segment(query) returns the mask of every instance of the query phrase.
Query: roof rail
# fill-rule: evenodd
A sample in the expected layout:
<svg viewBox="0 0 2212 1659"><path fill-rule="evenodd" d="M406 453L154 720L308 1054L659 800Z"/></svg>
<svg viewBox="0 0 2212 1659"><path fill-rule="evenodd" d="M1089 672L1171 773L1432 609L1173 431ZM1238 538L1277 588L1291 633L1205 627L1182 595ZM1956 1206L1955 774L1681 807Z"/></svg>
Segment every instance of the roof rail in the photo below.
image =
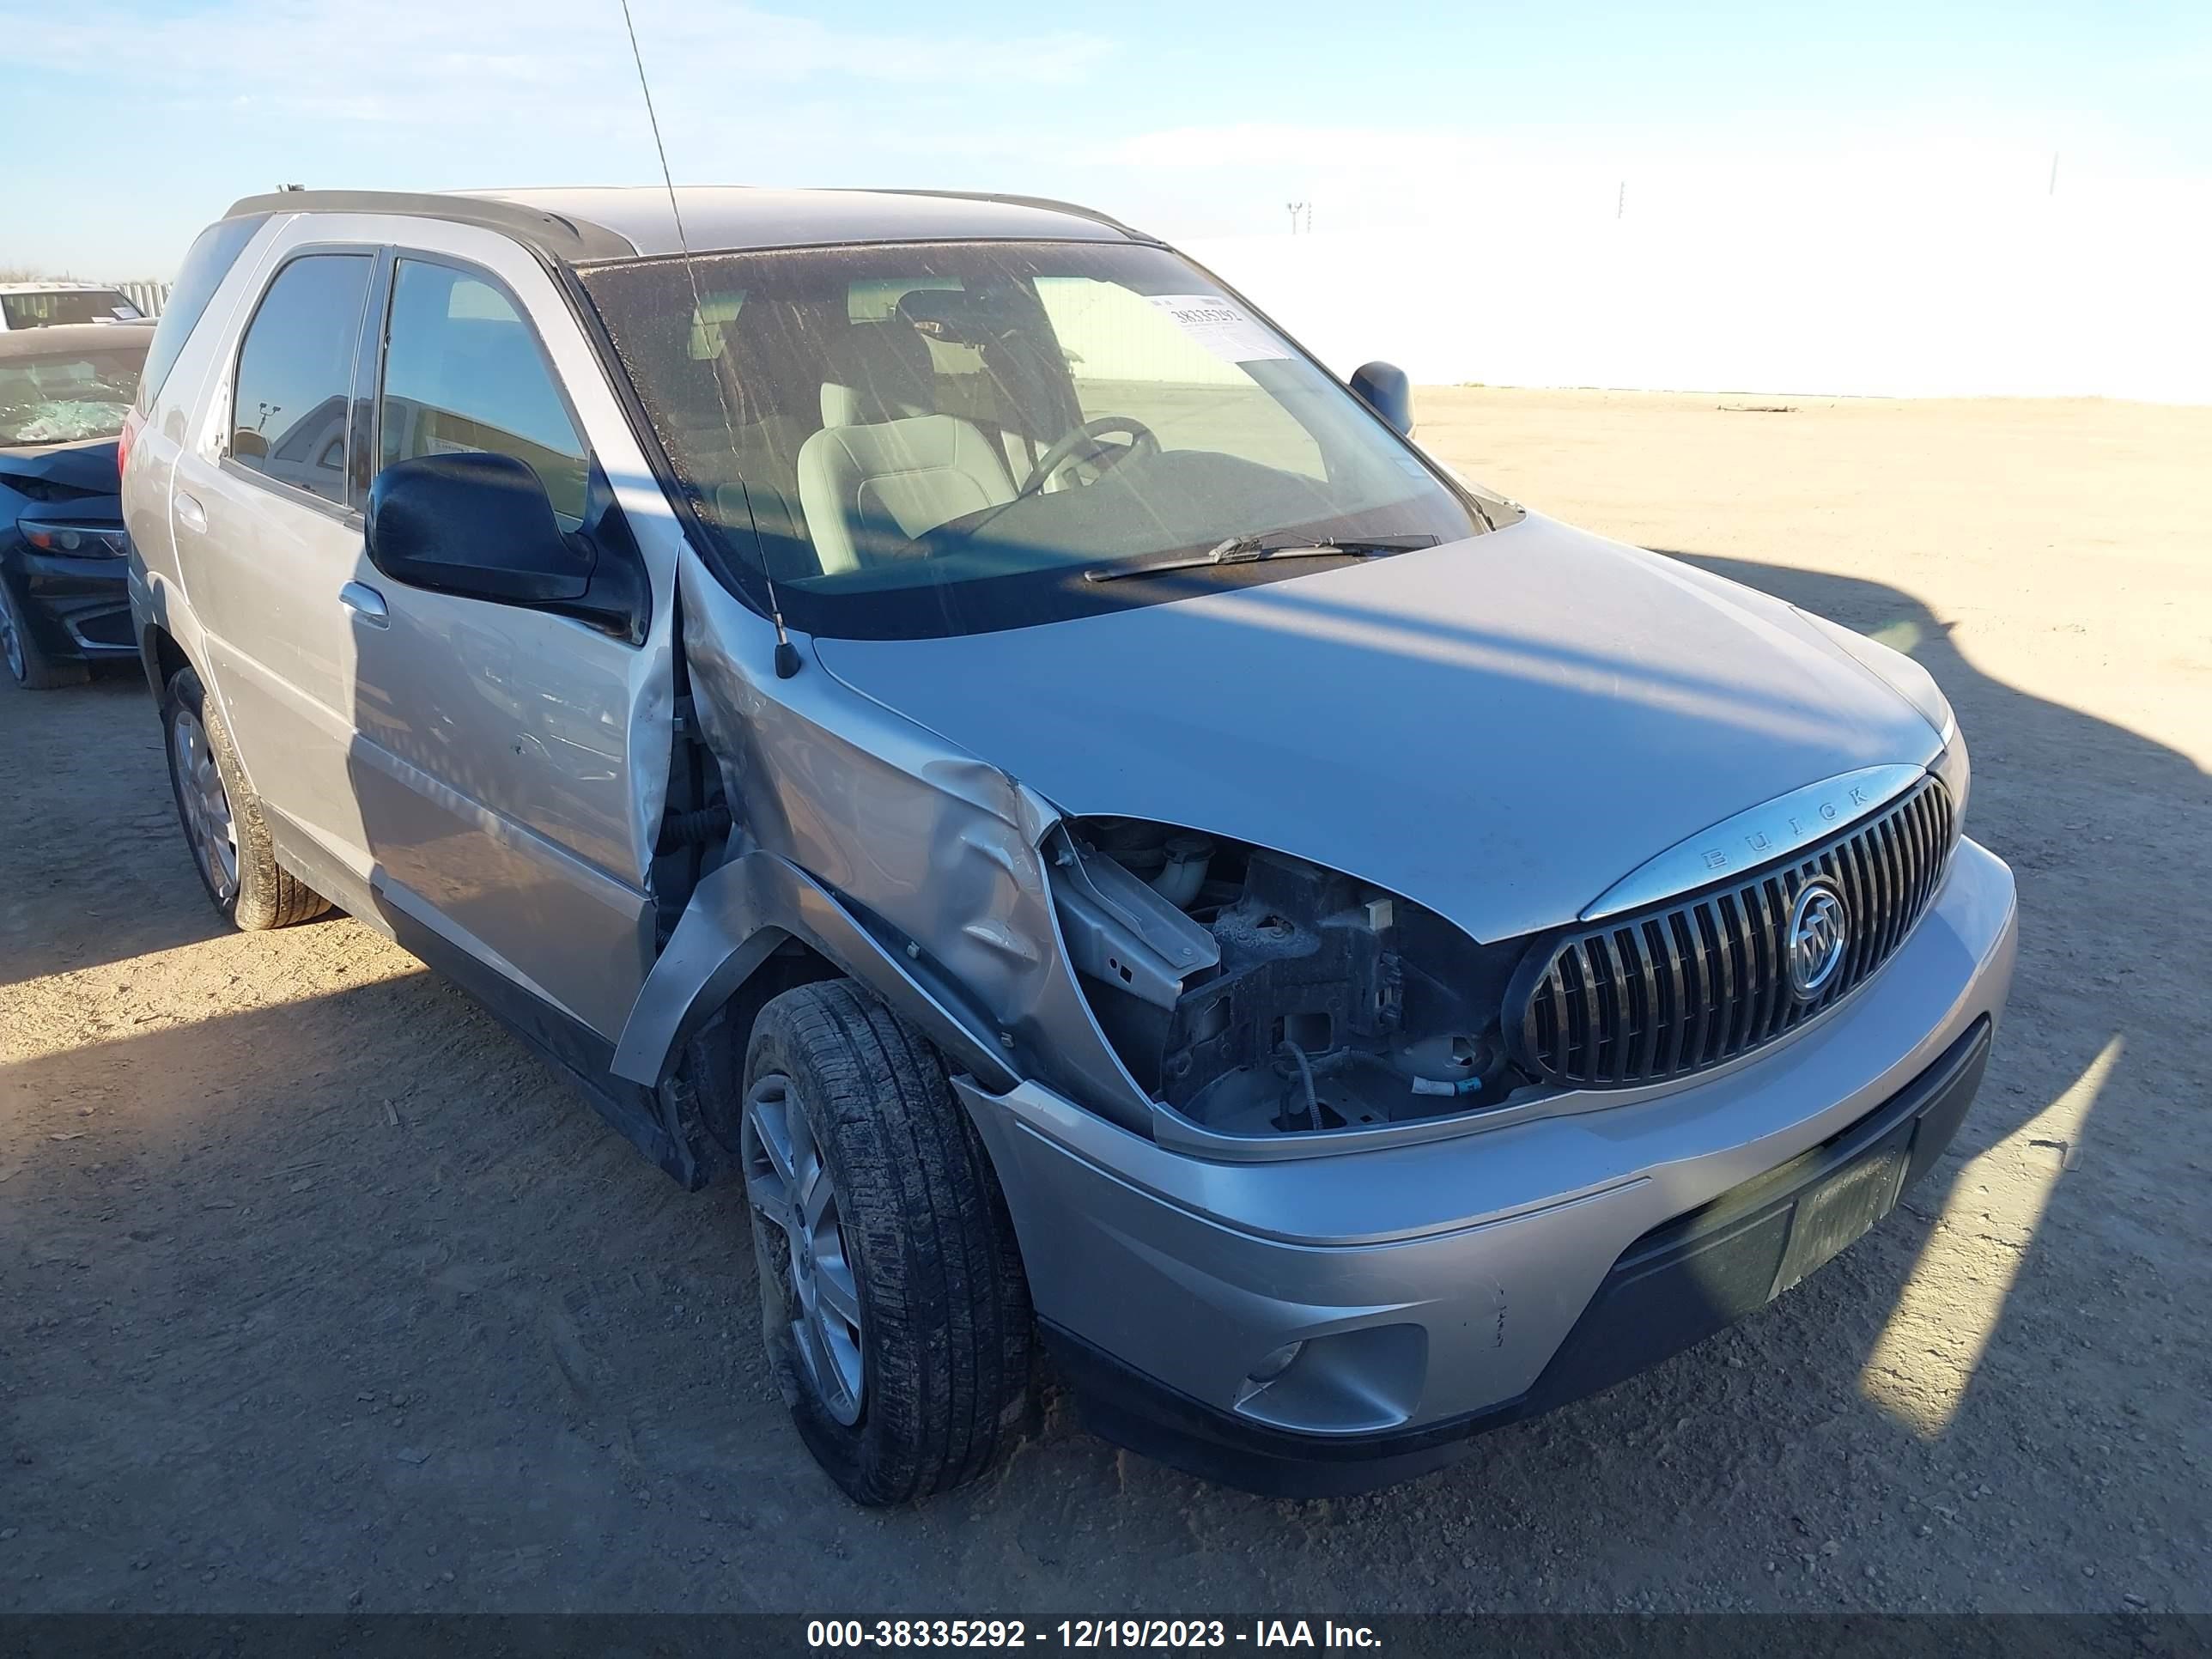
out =
<svg viewBox="0 0 2212 1659"><path fill-rule="evenodd" d="M1101 211L1062 200L1025 195L935 189L890 187L868 190L868 193L920 196L1000 204L1057 212L1098 223L1121 232L1134 240L1155 244L1159 240Z"/></svg>
<svg viewBox="0 0 2212 1659"><path fill-rule="evenodd" d="M425 217L501 231L559 261L634 258L638 251L628 239L592 222L550 213L533 206L477 197L424 192L291 189L240 198L223 216L302 212L345 212Z"/></svg>

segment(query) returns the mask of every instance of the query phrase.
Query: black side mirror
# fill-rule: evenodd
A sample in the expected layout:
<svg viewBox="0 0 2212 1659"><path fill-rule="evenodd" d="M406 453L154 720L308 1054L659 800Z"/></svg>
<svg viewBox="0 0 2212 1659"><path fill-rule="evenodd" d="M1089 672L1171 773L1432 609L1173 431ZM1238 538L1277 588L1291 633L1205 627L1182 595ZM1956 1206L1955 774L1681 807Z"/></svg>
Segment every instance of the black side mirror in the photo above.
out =
<svg viewBox="0 0 2212 1659"><path fill-rule="evenodd" d="M366 518L367 550L375 567L398 581L458 595L511 604L544 605L582 599L589 585L594 562L587 543L562 532L542 482L526 464L511 456L484 452L428 455L389 465L378 474L369 491Z"/></svg>
<svg viewBox="0 0 2212 1659"><path fill-rule="evenodd" d="M1379 361L1368 362L1355 372L1349 383L1351 389L1403 436L1412 436L1413 428L1411 383L1404 371L1392 364Z"/></svg>

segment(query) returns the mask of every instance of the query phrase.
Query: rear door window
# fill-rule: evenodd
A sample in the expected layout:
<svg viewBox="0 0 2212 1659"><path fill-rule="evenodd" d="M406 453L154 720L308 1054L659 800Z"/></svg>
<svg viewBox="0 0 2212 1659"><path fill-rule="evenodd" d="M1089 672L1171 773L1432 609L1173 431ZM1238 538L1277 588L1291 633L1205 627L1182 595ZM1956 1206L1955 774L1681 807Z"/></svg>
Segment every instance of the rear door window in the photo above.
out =
<svg viewBox="0 0 2212 1659"><path fill-rule="evenodd" d="M347 459L351 390L361 325L374 260L365 253L307 254L286 263L266 291L241 343L233 403L230 458L237 465L334 503L347 503Z"/></svg>
<svg viewBox="0 0 2212 1659"><path fill-rule="evenodd" d="M572 528L580 523L585 508L588 454L535 335L515 303L490 281L458 268L403 257L397 264L386 349L380 417L380 466L425 455L479 451L509 455L530 465L544 484L555 511Z"/></svg>
<svg viewBox="0 0 2212 1659"><path fill-rule="evenodd" d="M195 326L240 253L265 221L260 216L222 221L203 230L187 253L163 307L148 352L139 388L137 407L149 410Z"/></svg>

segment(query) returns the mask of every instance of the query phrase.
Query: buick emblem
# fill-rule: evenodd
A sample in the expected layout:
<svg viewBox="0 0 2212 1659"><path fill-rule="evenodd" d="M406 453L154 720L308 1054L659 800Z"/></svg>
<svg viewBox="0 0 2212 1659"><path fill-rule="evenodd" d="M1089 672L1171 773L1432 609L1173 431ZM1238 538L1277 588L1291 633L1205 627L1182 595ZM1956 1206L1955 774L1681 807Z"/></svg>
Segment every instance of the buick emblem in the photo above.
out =
<svg viewBox="0 0 2212 1659"><path fill-rule="evenodd" d="M1849 915L1841 895L1832 884L1823 879L1814 879L1799 890L1788 921L1784 943L1791 990L1800 1000L1809 1001L1818 997L1833 978L1842 965L1849 939Z"/></svg>

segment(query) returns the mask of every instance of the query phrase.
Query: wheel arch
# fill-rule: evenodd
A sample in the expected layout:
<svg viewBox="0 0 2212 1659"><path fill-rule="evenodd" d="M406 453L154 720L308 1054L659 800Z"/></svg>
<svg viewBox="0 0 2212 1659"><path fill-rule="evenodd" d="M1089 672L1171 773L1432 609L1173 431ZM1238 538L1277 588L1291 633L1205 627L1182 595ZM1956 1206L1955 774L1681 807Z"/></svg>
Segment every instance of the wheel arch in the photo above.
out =
<svg viewBox="0 0 2212 1659"><path fill-rule="evenodd" d="M740 1048L760 1008L772 995L812 979L842 975L864 987L936 1044L953 1069L968 1073L992 1092L1001 1092L1019 1081L988 1019L950 981L933 972L920 946L837 896L791 861L757 849L724 864L702 879L635 1000L617 1044L611 1068L615 1076L653 1089L676 1068L689 1043L719 1017L744 1026L731 1034Z"/></svg>
<svg viewBox="0 0 2212 1659"><path fill-rule="evenodd" d="M158 709L170 681L179 670L190 667L199 678L204 693L212 699L228 723L230 713L228 697L211 660L213 650L180 587L158 573L133 571L130 581L132 611L141 664ZM250 787L254 769L242 749L237 746L233 726L234 760Z"/></svg>
<svg viewBox="0 0 2212 1659"><path fill-rule="evenodd" d="M139 629L139 649L142 665L152 693L157 701L164 695L169 681L181 669L195 665L179 641L160 621L147 621Z"/></svg>

